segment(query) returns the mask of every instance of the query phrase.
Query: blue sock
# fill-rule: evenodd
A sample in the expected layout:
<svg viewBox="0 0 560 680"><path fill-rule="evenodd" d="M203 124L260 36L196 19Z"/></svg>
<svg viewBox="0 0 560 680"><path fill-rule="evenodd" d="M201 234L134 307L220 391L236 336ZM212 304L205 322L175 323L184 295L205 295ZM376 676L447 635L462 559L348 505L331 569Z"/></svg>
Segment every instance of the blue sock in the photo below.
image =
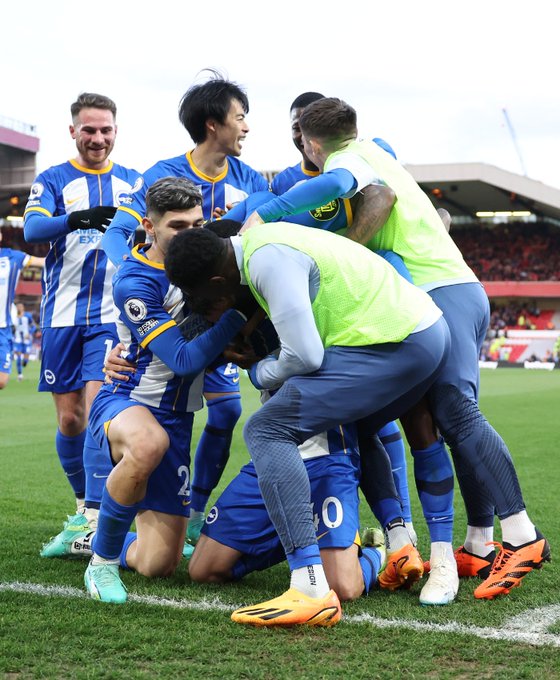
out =
<svg viewBox="0 0 560 680"><path fill-rule="evenodd" d="M102 498L103 489L105 488L106 480L113 468L109 453L99 448L88 428L85 440L83 454L83 460L85 472L85 501L86 507L93 508L99 508Z"/></svg>
<svg viewBox="0 0 560 680"><path fill-rule="evenodd" d="M454 516L453 501L453 491L454 483L452 463L442 438L423 450L411 450L414 461L414 471L417 489L432 542L441 541L451 543L453 536L453 520Z"/></svg>
<svg viewBox="0 0 560 680"><path fill-rule="evenodd" d="M407 522L412 522L411 508L407 475L407 465L406 452L400 429L395 421L391 421L377 432L382 443L390 458L394 482L401 501L403 519Z"/></svg>
<svg viewBox="0 0 560 680"><path fill-rule="evenodd" d="M372 547L362 547L359 561L363 576L365 592L368 593L377 580L377 576L381 567L381 555L379 551Z"/></svg>
<svg viewBox="0 0 560 680"><path fill-rule="evenodd" d="M136 515L139 505L138 503L131 506L125 506L120 504L111 497L106 487L104 488L98 520L98 526L92 544L93 552L105 559L118 559L125 543L131 525Z"/></svg>
<svg viewBox="0 0 560 680"><path fill-rule="evenodd" d="M287 560L291 571L303 567L315 564L322 564L319 548L318 544L313 544L302 548L295 548L293 552L287 555Z"/></svg>
<svg viewBox="0 0 560 680"><path fill-rule="evenodd" d="M126 556L128 549L133 542L137 540L137 532L128 532L126 535L122 550L119 557L120 565L123 569L130 569L130 568L126 560Z"/></svg>
<svg viewBox="0 0 560 680"><path fill-rule="evenodd" d="M22 361L21 356L18 355L16 358L16 367L18 375L22 374Z"/></svg>
<svg viewBox="0 0 560 680"><path fill-rule="evenodd" d="M230 446L234 428L241 414L241 401L239 392L217 398L207 401L208 417L207 422L198 444L194 459L193 478L191 488L191 509L200 512L204 512L210 495L219 482L230 455Z"/></svg>
<svg viewBox="0 0 560 680"><path fill-rule="evenodd" d="M70 484L77 498L85 498L85 475L83 463L83 451L86 431L72 437L63 435L58 429L55 439L55 445L60 462Z"/></svg>

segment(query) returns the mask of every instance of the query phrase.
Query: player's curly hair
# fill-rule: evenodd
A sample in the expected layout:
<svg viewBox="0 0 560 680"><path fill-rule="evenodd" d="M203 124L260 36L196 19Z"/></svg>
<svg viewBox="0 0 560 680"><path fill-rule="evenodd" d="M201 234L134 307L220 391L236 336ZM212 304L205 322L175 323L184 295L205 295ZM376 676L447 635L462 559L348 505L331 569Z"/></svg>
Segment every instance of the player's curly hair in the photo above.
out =
<svg viewBox="0 0 560 680"><path fill-rule="evenodd" d="M81 110L85 108L96 108L110 111L116 120L117 108L115 103L113 100L106 96L95 93L82 92L78 97L76 101L72 103L70 108L73 121L77 117Z"/></svg>
<svg viewBox="0 0 560 680"><path fill-rule="evenodd" d="M214 119L220 124L224 124L231 105L232 100L238 100L246 114L249 112L249 103L246 93L238 84L223 77L221 73L212 69L206 69L211 75L211 80L191 86L183 96L179 105L179 120L196 144L204 142L207 136L206 123L209 119Z"/></svg>
<svg viewBox="0 0 560 680"><path fill-rule="evenodd" d="M170 242L164 263L166 272L170 282L185 291L191 290L218 274L227 253L227 241L208 229L189 229L178 233Z"/></svg>

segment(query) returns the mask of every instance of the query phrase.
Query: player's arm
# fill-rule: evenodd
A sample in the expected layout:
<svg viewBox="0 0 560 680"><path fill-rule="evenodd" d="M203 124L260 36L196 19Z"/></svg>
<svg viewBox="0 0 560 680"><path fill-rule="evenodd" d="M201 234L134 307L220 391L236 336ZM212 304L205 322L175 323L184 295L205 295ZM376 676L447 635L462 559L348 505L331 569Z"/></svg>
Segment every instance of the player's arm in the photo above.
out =
<svg viewBox="0 0 560 680"><path fill-rule="evenodd" d="M371 184L360 190L359 199L352 205L356 205L352 224L346 231L346 237L364 245L370 241L386 222L396 201L396 194L391 188L383 184Z"/></svg>
<svg viewBox="0 0 560 680"><path fill-rule="evenodd" d="M337 168L313 178L292 188L285 193L259 206L256 212L257 218L251 216L244 226L243 231L250 226L249 222L252 218L255 223L262 222L274 222L285 216L301 213L321 206L337 198L345 197L353 194L357 187L357 183L352 173L344 168Z"/></svg>
<svg viewBox="0 0 560 680"><path fill-rule="evenodd" d="M119 207L111 223L102 238L101 245L110 261L117 266L130 255L130 245L131 239L137 228L142 222L142 218L138 212L129 208Z"/></svg>
<svg viewBox="0 0 560 680"><path fill-rule="evenodd" d="M309 294L310 274L314 264L313 260L302 253L296 253L291 249L270 245L261 248L252 255L249 264L249 273L254 286L267 302L270 312L270 319L280 339L280 351L277 357L268 357L255 365L251 371L252 380L256 386L267 388L276 388L291 376L305 374L315 371L321 366L324 355L324 348L315 323Z"/></svg>
<svg viewBox="0 0 560 680"><path fill-rule="evenodd" d="M30 256L29 260L26 266L28 267L43 268L44 268L46 259L45 257Z"/></svg>
<svg viewBox="0 0 560 680"><path fill-rule="evenodd" d="M130 277L122 280L114 286L113 293L116 306L122 312L121 317L142 347L148 348L177 375L193 378L201 372L221 354L246 323L246 318L241 312L231 309L226 311L214 326L193 340L186 341L176 323L163 308L162 299L157 286L150 286L148 282L138 277ZM133 303L137 305L139 300L147 312L135 322L127 312Z"/></svg>

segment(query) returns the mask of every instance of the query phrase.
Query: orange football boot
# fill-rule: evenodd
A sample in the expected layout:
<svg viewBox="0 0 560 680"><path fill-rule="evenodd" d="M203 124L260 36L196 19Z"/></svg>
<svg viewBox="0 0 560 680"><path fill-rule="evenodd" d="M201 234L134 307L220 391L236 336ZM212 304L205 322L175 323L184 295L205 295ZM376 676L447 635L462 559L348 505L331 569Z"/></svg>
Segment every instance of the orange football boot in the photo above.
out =
<svg viewBox="0 0 560 680"><path fill-rule="evenodd" d="M408 589L421 578L424 572L423 561L417 549L411 544L407 544L400 549L387 555L387 563L383 572L379 574L378 581L381 588L391 590L395 590L401 588Z"/></svg>

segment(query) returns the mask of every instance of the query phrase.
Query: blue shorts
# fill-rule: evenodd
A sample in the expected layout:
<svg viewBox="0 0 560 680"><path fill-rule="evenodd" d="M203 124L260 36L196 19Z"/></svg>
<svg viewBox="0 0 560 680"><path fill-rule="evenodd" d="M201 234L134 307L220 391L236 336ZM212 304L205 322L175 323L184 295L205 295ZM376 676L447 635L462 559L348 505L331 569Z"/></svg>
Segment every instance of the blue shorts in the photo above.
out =
<svg viewBox="0 0 560 680"><path fill-rule="evenodd" d="M245 465L221 495L209 512L202 533L222 544L246 554L275 556L269 564L284 561L285 555L280 540L270 519L259 489L256 471L252 462ZM359 456L327 455L305 462L311 485L311 496L319 549L334 548L347 548L354 543L359 543Z"/></svg>
<svg viewBox="0 0 560 680"><path fill-rule="evenodd" d="M239 369L237 365L230 362L212 366L205 372L203 393L237 393L240 391L239 384Z"/></svg>
<svg viewBox="0 0 560 680"><path fill-rule="evenodd" d="M14 342L13 345L13 351L14 353L25 354L29 354L31 346L31 344L27 342Z"/></svg>
<svg viewBox="0 0 560 680"><path fill-rule="evenodd" d="M127 397L112 392L104 385L94 400L91 408L88 427L94 439L103 452L110 458L110 447L106 432L106 428L111 420L124 410L134 406L142 406L150 411L169 436L170 446L159 465L152 473L148 481L146 496L140 503L140 509L160 512L172 515L188 516L190 503L190 448L194 415L193 413L163 411L140 403Z"/></svg>
<svg viewBox="0 0 560 680"><path fill-rule="evenodd" d="M11 330L8 326L7 328L0 328L0 372L11 374L12 356L12 350L13 344Z"/></svg>
<svg viewBox="0 0 560 680"><path fill-rule="evenodd" d="M42 332L42 353L41 370L38 391L65 393L83 388L87 381L104 381L103 367L106 356L119 341L115 324L97 324L99 325L52 328L45 328Z"/></svg>

